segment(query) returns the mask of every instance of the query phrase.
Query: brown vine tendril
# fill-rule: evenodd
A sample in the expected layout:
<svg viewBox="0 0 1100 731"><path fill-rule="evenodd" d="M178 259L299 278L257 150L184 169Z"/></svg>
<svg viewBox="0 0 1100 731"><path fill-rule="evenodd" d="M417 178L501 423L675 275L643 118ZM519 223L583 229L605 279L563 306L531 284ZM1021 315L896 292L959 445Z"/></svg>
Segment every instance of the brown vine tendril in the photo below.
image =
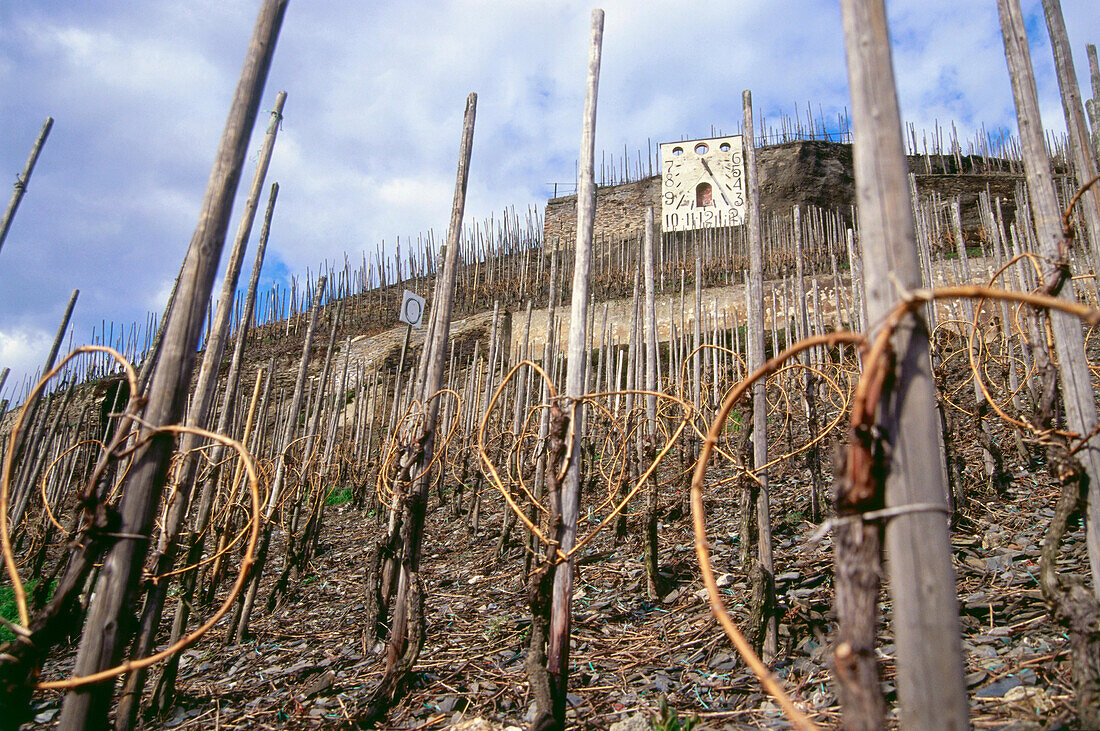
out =
<svg viewBox="0 0 1100 731"><path fill-rule="evenodd" d="M242 558L237 578L227 597L210 618L196 629L165 649L147 657L129 661L93 674L63 680L37 683L35 687L40 690L56 690L77 687L101 681L121 674L148 667L181 651L192 644L209 631L231 608L248 578L254 559L261 521L261 506L259 492L259 477L251 456L239 442L231 438L201 429L175 425L158 427L154 432L191 433L221 443L237 451L249 479L252 511L250 522L250 534L245 554Z"/></svg>
<svg viewBox="0 0 1100 731"><path fill-rule="evenodd" d="M76 348L41 378L29 395L13 426L0 480L0 545L6 570L12 582L19 623L13 628L25 634L30 624L25 595L12 552L7 514L15 444L26 417L28 405L33 402L49 382L73 358L86 352L100 352L108 354L123 368L130 387L130 399L123 414L124 421L109 447L95 440L85 440L67 449L51 463L50 469L63 456L87 443L100 443L102 455L116 459L131 453L158 433L192 433L227 446L238 452L241 464L248 475L252 509L250 538L237 580L225 602L206 622L184 638L154 655L130 661L91 675L56 681L37 683L35 687L42 690L70 688L96 682L151 665L176 653L193 643L209 630L230 608L242 589L252 563L260 525L259 477L254 462L245 448L235 440L206 430L176 425L157 426L145 424L136 412L143 402L138 394L136 370L120 353L109 347L92 345ZM93 486L106 465L108 459L100 459L88 483ZM42 495L49 520L64 531L53 516L43 483ZM137 435L130 429L133 424L145 426L144 432L127 446L122 446ZM112 488L113 493L125 478L125 470L123 476Z"/></svg>
<svg viewBox="0 0 1100 731"><path fill-rule="evenodd" d="M52 378L72 359L82 353L101 352L108 354L124 367L131 391L126 413L131 414L138 405L137 373L129 362L119 353L110 347L93 345L78 348L67 355L47 373L43 375L27 397L12 428L0 475L0 550L3 554L4 565L11 581L20 625L25 630L29 625L30 621L26 603L26 595L19 577L10 541L9 514L9 492L17 441L30 405L34 402ZM117 436L111 446L121 445L121 438Z"/></svg>
<svg viewBox="0 0 1100 731"><path fill-rule="evenodd" d="M778 702L791 722L800 729L818 728L795 705L774 675L763 664L729 615L718 589L711 564L705 521L705 509L703 501L703 487L708 463L726 421L734 406L755 382L775 372L787 361L799 353L819 345L833 346L846 343L859 346L866 342L863 336L843 331L807 338L789 347L778 355L770 359L731 389L711 424L703 443L692 480L690 494L696 552L712 612L737 650L769 694Z"/></svg>

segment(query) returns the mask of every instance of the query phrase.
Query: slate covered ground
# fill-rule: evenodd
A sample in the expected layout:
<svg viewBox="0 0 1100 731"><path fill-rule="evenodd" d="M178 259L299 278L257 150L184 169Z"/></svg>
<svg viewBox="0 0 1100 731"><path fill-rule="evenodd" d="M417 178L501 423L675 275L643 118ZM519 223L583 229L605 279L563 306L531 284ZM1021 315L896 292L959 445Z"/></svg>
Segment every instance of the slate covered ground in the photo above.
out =
<svg viewBox="0 0 1100 731"><path fill-rule="evenodd" d="M671 486L663 491L660 560L667 587L660 602L646 599L639 522L642 500L632 503L632 530L620 544L606 530L583 556L575 596L570 711L572 729L602 729L637 714L656 720L663 699L682 721L698 718L695 728L786 728L787 722L737 656L710 613L700 582L688 516L676 515L681 496ZM221 624L183 654L177 704L166 715L144 720L145 728L338 728L355 718L379 680L384 660L365 632L365 558L369 546L385 528L385 517L344 504L327 508L321 550L280 609L253 614L251 641L227 648ZM974 422L956 413L950 448L964 461L967 504L960 512L952 534L973 726L977 728L1075 728L1067 639L1045 605L1038 582L1038 553L1059 493L1042 463L1024 464L1003 427L994 426L994 436L1004 449L1011 484L1000 494L986 483ZM423 574L426 584L427 638L411 691L394 706L383 728L438 729L480 718L482 728L524 727L531 707L524 662L529 615L518 532L503 559L493 560L503 501L486 485L486 506L476 535L435 498L430 502ZM808 474L802 457L772 470L776 578L780 613L780 654L774 670L794 698L821 725L837 727L840 717L829 666L830 634L834 626L831 540L809 541L819 527L809 522ZM744 624L749 585L738 562L738 497L728 486L707 493L708 521L715 565L731 613ZM888 705L896 709L888 593L882 591L880 653ZM1067 537L1058 568L1063 575L1089 576L1083 529L1078 525ZM963 358L948 359L951 398L964 399L970 388ZM36 694L36 728L48 728L57 717L60 695ZM59 649L45 670L46 678L64 678L71 669L76 645ZM282 567L282 536L277 533L260 597L264 601ZM361 355L362 359L392 357L398 344L391 331ZM470 316L456 342L486 339L486 317ZM291 340L265 350L261 341L254 356L264 361L273 347L287 363L296 362L296 344Z"/></svg>
<svg viewBox="0 0 1100 731"><path fill-rule="evenodd" d="M661 602L648 602L638 534L616 545L610 531L597 538L578 573L569 715L575 729L601 729L639 712L656 719L662 697L682 720L698 718L697 728L782 728L788 725L718 629L703 595L688 519L666 517L660 528L662 570L668 590ZM146 728L339 728L357 714L380 676L381 659L364 632L363 564L368 544L384 527L377 518L347 504L330 508L321 551L282 609L255 617L251 642L226 648L220 626L186 652L181 666L178 705L164 717L146 720ZM1058 494L1041 467L1012 466L1013 484L999 497L983 486L978 455L968 455L967 484L972 499L953 534L972 722L976 728L1056 728L1075 725L1066 638L1050 617L1038 587L1037 552ZM449 509L431 511L424 573L427 589L428 637L411 691L392 709L384 728L441 728L480 718L484 729L523 725L531 704L523 664L528 617L518 542L501 561L491 561L500 514L490 510L476 536L451 520ZM808 542L817 527L802 519L808 507L803 469L786 465L773 483L777 587L781 611L780 659L773 668L797 702L826 727L839 723L839 711L828 665L832 593L830 539ZM724 594L735 618L744 621L748 587L737 563L737 502L733 493L708 495L711 540ZM883 592L880 652L888 703L896 707L888 596ZM1067 538L1059 566L1060 572L1087 576L1084 535L1079 528ZM40 728L55 719L59 697L39 694L36 710ZM71 647L46 669L50 678L66 673L72 663ZM666 493L663 505L669 509L677 497Z"/></svg>

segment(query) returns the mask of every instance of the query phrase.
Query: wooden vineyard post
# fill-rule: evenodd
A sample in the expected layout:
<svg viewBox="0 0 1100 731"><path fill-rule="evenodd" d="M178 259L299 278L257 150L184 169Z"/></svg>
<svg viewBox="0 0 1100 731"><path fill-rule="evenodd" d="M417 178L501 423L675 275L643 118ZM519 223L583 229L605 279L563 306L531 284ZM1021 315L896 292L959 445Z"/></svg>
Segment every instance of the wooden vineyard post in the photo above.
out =
<svg viewBox="0 0 1100 731"><path fill-rule="evenodd" d="M406 323L406 329L400 353L397 369L395 373L393 389L393 401L390 416L390 424L395 426L400 415L399 408L402 392L402 375L413 328L411 324ZM396 429L390 433L390 443L396 436ZM427 346L422 350L427 351Z"/></svg>
<svg viewBox="0 0 1100 731"><path fill-rule="evenodd" d="M866 526L859 514L884 501L887 508L897 511L885 527L889 582L893 605L892 621L897 645L897 692L901 703L900 725L905 728L963 729L968 727L968 703L964 683L955 582L946 516L946 485L926 325L916 315L908 315L894 332L892 352L896 355L892 388L883 388L876 415L877 433L867 437L886 441L881 446L886 474L871 500L855 500L849 482L838 493L838 512L857 526ZM842 0L849 78L853 101L854 158L858 212L863 247L863 282L868 323L881 323L903 294L895 287L916 288L922 286L884 4L882 0ZM860 672L853 682L873 683L874 648L864 644L874 629L874 614L864 615L868 626L854 627L837 613L845 632L859 633L837 645L835 658L838 675L848 671ZM873 703L854 711L863 713L859 726L881 724ZM847 570L857 574L875 569L838 566L838 580ZM852 598L865 604L870 597Z"/></svg>
<svg viewBox="0 0 1100 731"><path fill-rule="evenodd" d="M271 519L281 504L288 467L287 451L297 439L302 401L315 330L326 278L322 276L313 295L309 320L305 333L293 392L290 401L287 420L279 443L279 455L269 494L263 510L264 528L246 590L238 601L238 613L234 615L231 623L232 631L226 633L226 644L240 644L245 641L252 611L266 565L274 525Z"/></svg>
<svg viewBox="0 0 1100 731"><path fill-rule="evenodd" d="M763 662L770 663L775 659L778 642L778 625L775 613L775 595L773 553L770 518L770 499L767 474L762 468L768 461L766 379L760 378L753 385L753 425L752 430L753 466L756 479L757 553L759 577L751 580L760 584L754 591L757 595L760 623L760 642ZM763 272L764 268L762 224L757 173L751 92L746 89L743 93L744 151L748 205L747 225L750 266L747 287L748 325L747 367L750 374L765 363L764 335Z"/></svg>
<svg viewBox="0 0 1100 731"><path fill-rule="evenodd" d="M1077 186L1082 187L1098 175L1097 161L1089 137L1089 129L1082 110L1082 100L1061 7L1060 0L1042 0L1047 25L1050 37L1059 85L1069 144L1073 157ZM1100 189L1094 184L1084 196L1080 207L1086 224L1089 247L1095 266L1100 267Z"/></svg>
<svg viewBox="0 0 1100 731"><path fill-rule="evenodd" d="M266 250L274 208L280 185L276 182L271 185L268 202L258 242L235 343L215 432L228 434L233 413L233 408L242 370L242 363L256 299L257 288ZM186 566L199 563L204 543L203 537L210 520L220 470L215 469L205 478L198 500L197 508L192 515ZM187 625L197 580L196 572L188 572L182 579L169 642L173 643L182 637ZM175 655L167 660L153 692L152 706L159 711L166 710L173 697L180 656ZM212 464L219 464L224 454L224 445L218 444L211 455ZM260 388L258 378L256 388Z"/></svg>
<svg viewBox="0 0 1100 731"><path fill-rule="evenodd" d="M433 302L429 338L424 347L430 351L423 361L420 390L424 414L419 433L401 458L400 479L408 479L408 487L395 486L395 504L401 515L398 578L387 652L385 674L362 720L371 720L381 714L401 691L405 680L419 656L424 637L423 592L419 576L425 515L440 401L438 394L442 386L447 355L457 267L476 113L477 95L472 93L467 96L461 139L456 183L445 251L445 259Z"/></svg>
<svg viewBox="0 0 1100 731"><path fill-rule="evenodd" d="M481 397L479 408L474 412L475 416L479 414L484 417L487 413L493 393L494 378L497 371L497 361L501 354L498 344L500 320L501 316L499 299L494 300L486 367L485 378L482 384ZM476 535L479 529L482 499L481 492L484 480L482 471L477 470L474 475L473 484L470 491L471 507L469 517L469 528L472 535Z"/></svg>
<svg viewBox="0 0 1100 731"><path fill-rule="evenodd" d="M654 219L652 206L647 206L645 216L645 227L643 248L645 288L644 338L645 350L645 402L646 416L638 462L642 471L656 455L657 423L657 398L658 382L657 367L659 346L655 304L654 243ZM658 572L657 521L657 480L655 472L648 479L644 520L644 553L643 558L647 580L647 592L650 599L657 602L660 598L660 578ZM670 336L670 355L672 351L673 342Z"/></svg>
<svg viewBox="0 0 1100 731"><path fill-rule="evenodd" d="M1086 355L1081 321L1067 314L1052 309L1050 316L1067 428L1087 438L1071 455L1051 455L1060 465L1063 493L1041 556L1041 587L1058 620L1068 626L1078 713L1084 727L1095 727L1100 721L1100 672L1096 635L1097 598L1100 594L1100 449L1094 437L1098 419L1095 397ZM1068 277L1068 249L1043 137L1042 124L1023 17L1017 0L998 0L1005 50L1016 105L1021 148L1039 253L1053 268L1045 274L1047 292L1057 295ZM1066 520L1075 509L1087 488L1086 539L1093 584L1091 595L1081 585L1060 578L1051 566L1059 549ZM1064 298L1073 297L1071 284ZM1066 451L1068 445L1051 448Z"/></svg>
<svg viewBox="0 0 1100 731"><path fill-rule="evenodd" d="M522 418L526 405L525 401L531 390L533 373L529 367L523 366L517 374L517 388L512 406L513 410L509 433L513 443L520 438L522 426ZM497 559L503 559L506 553L512 531L518 519L515 511L505 508L502 526L495 552ZM533 300L528 298L524 334L518 345L516 363L521 363L529 358L530 332L533 309ZM519 475L524 466L524 457L522 451L517 449L510 459L513 468ZM525 553L525 564L529 561L531 554ZM529 567L525 565L524 570L525 576ZM527 507L533 510L533 503Z"/></svg>
<svg viewBox="0 0 1100 731"><path fill-rule="evenodd" d="M304 435L301 463L304 471L308 471L310 465L319 472L324 472L324 466L316 466L317 447L315 443L319 432L321 415L324 410L324 398L330 375L337 331L343 310L343 301L337 301L334 307L330 306L328 310L331 321L324 363L316 387L316 394L307 400L302 419L309 415L311 401L313 405L313 415ZM285 595L291 571L300 570L309 557L310 548L309 531L305 530L300 541L297 534L301 519L303 503L308 500L303 479L300 484L299 497L295 502L287 528L287 540L285 544L283 569L268 598L267 609L270 613L282 600ZM327 280L327 275L321 275L314 294L315 308ZM307 514L312 522L315 515L312 505L307 503ZM323 505L323 497L315 502ZM323 490L318 490L318 495L324 495Z"/></svg>
<svg viewBox="0 0 1100 731"><path fill-rule="evenodd" d="M15 494L15 502L10 514L10 530L16 530L21 522L22 515L33 492L33 478L32 457L39 448L40 435L37 431L33 434L23 431L14 448L15 458L24 460L23 468L18 474L19 480ZM69 326L74 308L79 295L79 290L73 290L60 322L57 332L41 371L44 375L52 369L65 334ZM29 414L26 423L32 423L39 407L40 398L35 398L29 402Z"/></svg>
<svg viewBox="0 0 1100 731"><path fill-rule="evenodd" d="M581 421L578 400L583 397L587 361L586 350L592 239L595 207L594 150L596 109L601 58L604 14L601 9L593 9L578 174L576 246L574 262L567 371L562 411L569 412L572 430L566 438L571 441L566 451L569 456L561 486L561 526L559 536L559 549L567 554L575 545L581 480ZM570 558L557 565L554 576L547 643L546 667L552 709L539 708L541 718L535 721L544 728L564 728L565 716L574 571L574 560ZM559 469L558 465L551 459L547 469Z"/></svg>
<svg viewBox="0 0 1100 731"><path fill-rule="evenodd" d="M542 359L543 366L549 373L550 363L554 352L553 345L555 329L557 290L557 274L559 253L556 241L550 257L547 316ZM540 413L535 463L534 494L536 500L541 500L545 492L547 456L546 444L550 426L549 420L550 416L549 409L543 408ZM533 532L529 532L529 543L530 549L525 560L525 574L530 573L530 564L538 549L538 539ZM546 403L549 396L549 386L543 379L540 391L540 403ZM532 519L536 513L533 505L529 507L528 520ZM540 642L535 642L539 645L538 652L543 652ZM545 670L540 661L539 665L544 674Z"/></svg>
<svg viewBox="0 0 1100 731"><path fill-rule="evenodd" d="M1092 91L1093 97L1085 102L1092 134L1093 153L1100 161L1100 65L1098 61L1096 48L1094 44L1087 44L1086 49L1089 66Z"/></svg>
<svg viewBox="0 0 1100 731"><path fill-rule="evenodd" d="M1065 253L1060 210L1056 199L1043 136L1037 96L1022 17L1016 0L998 0L1007 59L1014 93L1029 196L1037 235L1040 255L1054 264L1065 260ZM1095 399L1089 374L1080 320L1053 310L1050 314L1068 428L1079 434L1090 434L1098 421ZM1089 497L1087 540L1094 590L1100 598L1100 466L1100 447L1093 438L1076 454L1089 476ZM1058 273L1046 272L1048 281Z"/></svg>
<svg viewBox="0 0 1100 731"><path fill-rule="evenodd" d="M33 493L37 476L43 466L42 461L46 455L44 444L49 444L50 438L43 439L43 431L46 427L46 415L49 410L48 404L35 428L22 432L13 452L15 459L22 461L21 469L17 472L16 486L13 492L14 504L10 512L9 530L13 531L19 528L23 514ZM41 373L45 374L52 369L70 322L80 290L73 290L60 322L53 342L42 367ZM41 405L40 396L28 400L24 407L29 409L28 424L33 423ZM75 385L75 381L69 381L69 390Z"/></svg>
<svg viewBox="0 0 1100 731"><path fill-rule="evenodd" d="M698 248L696 248L695 257L694 308L692 352L698 349L702 342L702 319L703 315L702 292L702 262ZM693 405L697 414L702 415L701 404L702 359L705 357L703 351L695 352L692 365L693 386L692 391Z"/></svg>
<svg viewBox="0 0 1100 731"><path fill-rule="evenodd" d="M629 435L633 432L635 393L637 386L637 365L640 340L639 334L640 330L640 259L635 260L631 314L625 366L626 370L625 386L626 394L621 403L621 413L616 407L616 415L622 414L625 421L623 431L629 441ZM623 451L626 463L623 469L619 492L620 498L626 494L637 472L637 450L626 444ZM616 520L615 538L617 543L626 536L628 524L626 511L621 511ZM616 379L617 388L622 379Z"/></svg>
<svg viewBox="0 0 1100 731"><path fill-rule="evenodd" d="M792 213L792 229L795 251L795 281L794 294L798 320L798 339L809 337L810 332L806 301L805 276L804 270L802 228L800 207L796 205ZM817 433L817 374L811 367L809 353L803 351L799 356L799 363L803 366L801 382L803 387L802 406L806 416L810 440L816 439ZM807 452L807 465L809 469L811 486L809 521L820 522L823 518L823 490L820 472L820 451L815 443ZM855 320L854 313L852 317L854 328Z"/></svg>
<svg viewBox="0 0 1100 731"><path fill-rule="evenodd" d="M701 418L703 423L709 422L710 417L703 414L703 398L702 381L704 368L702 366L703 360L707 355L706 351L698 350L703 342L702 328L703 310L702 292L703 266L698 244L695 253L695 314L693 328L693 340L692 349L695 353L693 360L692 376L694 380L692 395L696 418ZM686 515L690 513L690 464L698 458L699 446L694 440L690 440L690 444L684 445L684 478L679 488L681 491L680 500L682 512ZM712 370L712 382L716 389L718 380L718 368ZM717 351L711 349L710 353L717 357ZM717 318L717 308L715 308L715 318ZM713 398L717 403L717 396Z"/></svg>
<svg viewBox="0 0 1100 731"><path fill-rule="evenodd" d="M0 250L2 248L18 207L24 195L31 176L42 148L50 132L54 121L52 117L47 117L33 146L22 173L17 177L12 196L3 217L0 221Z"/></svg>
<svg viewBox="0 0 1100 731"><path fill-rule="evenodd" d="M277 97L250 190L230 255L213 322L208 337L186 420L187 427L205 428L214 398L225 342L228 338L231 316L240 272L282 115L287 92L279 92ZM186 517L198 464L193 452L201 440L195 433L188 432L181 438L179 450L185 461L177 479L177 495L165 525L166 543L157 558L156 575L170 573L177 551L176 539ZM162 581L155 584L146 595L139 636L131 655L136 659L150 654L170 582ZM116 724L118 731L134 727L146 672L142 669L128 675L120 698Z"/></svg>
<svg viewBox="0 0 1100 731"><path fill-rule="evenodd" d="M165 332L160 359L152 375L143 419L150 425L175 424L182 413L203 321L226 235L230 214L275 45L286 9L286 0L265 0L259 14L208 185L198 223L184 261L173 308ZM113 544L106 553L80 643L74 675L88 675L116 664L127 641L124 616L136 590L154 516L169 466L174 441L170 433L157 434L137 454L123 490L119 534L127 536ZM114 682L100 682L70 689L63 702L59 727L68 730L105 726Z"/></svg>
<svg viewBox="0 0 1100 731"><path fill-rule="evenodd" d="M982 454L986 477L995 485L1003 480L1003 458L990 432L987 420L989 408L979 377L975 376L971 379L975 401L974 412L977 417L978 436ZM950 204L950 229L956 245L957 262L963 283L968 284L972 282L970 267L963 234L959 199L955 197ZM966 323L963 334L967 337L970 326L976 322L980 327L980 322L977 318L973 301L965 299L962 303L962 312ZM966 506L966 494L960 489L956 495L952 513Z"/></svg>

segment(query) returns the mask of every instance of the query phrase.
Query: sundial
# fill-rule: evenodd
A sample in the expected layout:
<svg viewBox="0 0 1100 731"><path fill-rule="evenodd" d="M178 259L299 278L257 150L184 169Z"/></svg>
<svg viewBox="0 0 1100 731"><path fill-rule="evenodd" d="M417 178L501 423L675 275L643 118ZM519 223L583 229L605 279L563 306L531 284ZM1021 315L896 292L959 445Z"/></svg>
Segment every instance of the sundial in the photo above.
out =
<svg viewBox="0 0 1100 731"><path fill-rule="evenodd" d="M660 144L662 179L661 193L662 205L662 228L664 232L693 230L743 225L745 221L746 205L742 135L730 136Z"/></svg>

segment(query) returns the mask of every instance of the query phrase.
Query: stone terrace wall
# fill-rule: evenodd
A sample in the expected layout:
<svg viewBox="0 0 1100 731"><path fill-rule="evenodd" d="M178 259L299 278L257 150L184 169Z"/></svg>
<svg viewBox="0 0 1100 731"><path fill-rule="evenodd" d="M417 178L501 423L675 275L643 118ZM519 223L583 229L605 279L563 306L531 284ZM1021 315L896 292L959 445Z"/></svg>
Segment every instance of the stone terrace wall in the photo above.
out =
<svg viewBox="0 0 1100 731"><path fill-rule="evenodd" d="M989 189L992 201L999 197L1002 201L1002 213L1006 224L1012 221L1016 209L1014 197L1016 186L1025 182L1024 176L1020 174L1000 173L985 175L962 174L932 175L919 173L915 175L918 192L922 197L930 197L934 193L944 201L949 201L956 196L960 198L960 210L964 232L975 232L982 227L978 206L978 198L980 193Z"/></svg>
<svg viewBox="0 0 1100 731"><path fill-rule="evenodd" d="M655 215L660 227L660 176L653 176L635 182L597 188L596 196L597 210L594 226L594 234L597 238L604 237L617 238L630 234L639 234L644 230L645 210L647 204L655 204ZM572 245L576 236L577 198L575 194L551 199L545 208L544 241L551 245L561 244Z"/></svg>
<svg viewBox="0 0 1100 731"><path fill-rule="evenodd" d="M817 141L796 141L762 148L756 153L763 214L786 214L795 205L838 211L847 219L854 201L852 145ZM644 225L644 212L647 204L653 204L659 231L661 216L659 175L631 183L598 188L595 235L613 238L640 234ZM934 192L945 200L960 196L964 229L972 233L980 228L977 204L979 192L989 189L994 198L1000 196L1007 205L1002 208L1006 219L1014 213L1013 196L1016 185L1024 180L1022 175L1008 172L982 175L966 174L926 174L919 172L916 176L918 191L925 198ZM576 236L576 195L553 198L546 204L544 226L545 241L550 245L560 242L571 246ZM910 162L914 170L924 171L926 164L924 157L913 157Z"/></svg>

